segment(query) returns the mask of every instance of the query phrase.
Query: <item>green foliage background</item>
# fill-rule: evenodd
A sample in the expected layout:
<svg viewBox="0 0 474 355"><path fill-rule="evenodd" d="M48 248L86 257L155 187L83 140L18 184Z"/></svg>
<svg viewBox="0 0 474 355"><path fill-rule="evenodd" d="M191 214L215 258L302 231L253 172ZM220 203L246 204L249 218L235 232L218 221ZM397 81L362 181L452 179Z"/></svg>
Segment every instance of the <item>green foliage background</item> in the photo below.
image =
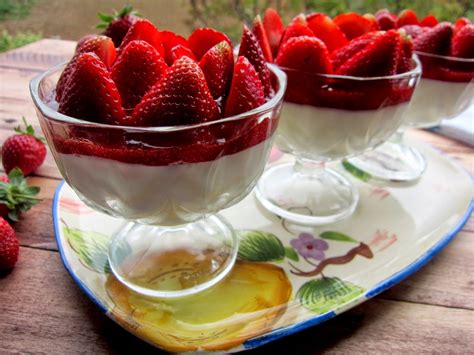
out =
<svg viewBox="0 0 474 355"><path fill-rule="evenodd" d="M363 13L374 13L379 9L386 8L396 13L407 8L411 8L421 17L431 13L441 20L453 21L458 18L464 16L474 20L474 0L468 0L341 0L221 0L190 0L191 14L190 25L195 27L200 26L213 26L230 34L233 39L237 39L241 32L241 21L251 22L256 14L262 14L267 7L273 7L281 13L284 21L288 22L293 16L300 12L323 12L333 16L343 12L352 11Z"/></svg>

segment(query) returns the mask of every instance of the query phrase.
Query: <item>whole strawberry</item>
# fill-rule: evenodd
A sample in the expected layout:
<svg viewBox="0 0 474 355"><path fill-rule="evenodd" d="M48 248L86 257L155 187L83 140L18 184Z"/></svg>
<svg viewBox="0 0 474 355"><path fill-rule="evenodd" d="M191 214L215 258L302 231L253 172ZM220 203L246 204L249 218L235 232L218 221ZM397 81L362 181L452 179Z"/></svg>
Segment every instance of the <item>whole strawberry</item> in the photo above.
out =
<svg viewBox="0 0 474 355"><path fill-rule="evenodd" d="M121 45L123 39L131 26L136 22L139 17L136 11L134 11L131 5L127 5L119 12L115 11L113 15L101 13L97 13L102 22L96 27L105 29L103 34L109 37L113 40L115 46L118 47Z"/></svg>
<svg viewBox="0 0 474 355"><path fill-rule="evenodd" d="M29 210L34 205L41 201L37 196L40 190L39 187L28 185L20 169L16 168L9 173L9 176L0 176L0 217L4 218L8 218L13 221L18 221L21 213Z"/></svg>
<svg viewBox="0 0 474 355"><path fill-rule="evenodd" d="M0 271L4 271L13 268L16 263L18 259L19 251L19 243L15 232L11 226L4 219L0 217Z"/></svg>
<svg viewBox="0 0 474 355"><path fill-rule="evenodd" d="M33 127L27 123L24 117L23 121L27 129L23 131L20 126L14 129L18 134L9 137L4 143L2 147L2 161L4 169L8 174L13 168L18 167L26 177L34 171L44 162L46 154L46 148L44 142L44 138L36 136Z"/></svg>

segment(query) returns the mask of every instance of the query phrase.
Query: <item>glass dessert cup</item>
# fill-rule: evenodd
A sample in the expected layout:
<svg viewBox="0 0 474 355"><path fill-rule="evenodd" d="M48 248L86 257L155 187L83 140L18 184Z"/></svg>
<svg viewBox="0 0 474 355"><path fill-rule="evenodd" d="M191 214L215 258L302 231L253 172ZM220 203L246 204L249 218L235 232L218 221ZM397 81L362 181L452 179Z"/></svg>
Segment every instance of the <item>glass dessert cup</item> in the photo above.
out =
<svg viewBox="0 0 474 355"><path fill-rule="evenodd" d="M406 128L426 128L436 126L444 119L454 118L469 108L474 96L474 59L467 59L416 52L423 66L422 78L416 89L408 110L405 115L403 125L388 142L374 150L350 160L351 164L369 174L374 178L384 181L406 182L415 181L421 177L426 168L426 162L423 156L415 149L403 143L403 135Z"/></svg>
<svg viewBox="0 0 474 355"><path fill-rule="evenodd" d="M286 83L285 73L270 64L276 94L262 106L240 115L205 123L171 127L124 127L90 122L69 117L57 112L57 103L53 100L56 84L64 64L35 77L30 84L31 94L36 107L41 126L62 176L86 204L96 210L124 220L123 225L118 225L109 247L109 264L114 275L124 284L138 293L153 297L167 298L187 296L207 289L223 279L234 266L238 249L238 239L232 227L218 212L242 200L253 188L264 170L278 122Z"/></svg>
<svg viewBox="0 0 474 355"><path fill-rule="evenodd" d="M279 149L295 156L297 162L273 166L264 173L257 186L257 196L262 205L270 211L293 222L311 225L329 224L348 217L355 211L358 201L358 191L348 179L339 173L326 167L327 162L336 161L360 154L379 145L388 139L400 126L421 72L419 61L415 60L415 68L409 72L392 76L368 78L307 73L285 68L280 68L287 74L288 83L278 131L277 142Z"/></svg>

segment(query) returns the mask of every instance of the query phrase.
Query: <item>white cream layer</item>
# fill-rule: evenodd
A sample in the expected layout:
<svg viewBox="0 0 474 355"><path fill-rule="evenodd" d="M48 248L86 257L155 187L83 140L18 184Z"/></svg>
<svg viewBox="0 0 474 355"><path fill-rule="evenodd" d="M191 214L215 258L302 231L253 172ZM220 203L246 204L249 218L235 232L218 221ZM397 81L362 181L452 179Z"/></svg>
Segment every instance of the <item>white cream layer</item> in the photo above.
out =
<svg viewBox="0 0 474 355"><path fill-rule="evenodd" d="M126 163L92 156L58 153L58 163L68 183L91 205L119 217L159 225L177 225L196 220L204 214L214 213L240 200L251 190L263 171L272 140L268 139L262 143L231 155L227 155L213 161L162 166L151 166Z"/></svg>
<svg viewBox="0 0 474 355"><path fill-rule="evenodd" d="M408 107L407 103L391 106L376 110L369 110L357 111L317 107L284 102L278 130L278 146L284 151L292 153L297 152L299 156L311 159L327 161L358 154L387 140L396 130L402 122L404 114Z"/></svg>
<svg viewBox="0 0 474 355"><path fill-rule="evenodd" d="M417 127L425 127L436 126L444 119L452 118L458 115L467 109L472 103L474 96L474 81L468 82L451 82L435 80L423 78L420 81L414 93L410 108L405 117L404 124L408 126Z"/></svg>

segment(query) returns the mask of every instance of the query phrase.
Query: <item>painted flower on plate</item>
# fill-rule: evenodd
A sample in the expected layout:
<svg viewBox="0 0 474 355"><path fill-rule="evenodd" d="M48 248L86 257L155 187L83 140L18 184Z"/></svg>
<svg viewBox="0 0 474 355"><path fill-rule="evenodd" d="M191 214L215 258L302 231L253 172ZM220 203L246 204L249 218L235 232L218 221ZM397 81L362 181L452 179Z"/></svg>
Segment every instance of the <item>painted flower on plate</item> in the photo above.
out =
<svg viewBox="0 0 474 355"><path fill-rule="evenodd" d="M326 257L324 251L328 249L328 243L321 239L316 239L312 234L308 233L301 233L298 237L291 240L290 243L293 248L297 250L300 255L305 258L310 258L321 261Z"/></svg>

